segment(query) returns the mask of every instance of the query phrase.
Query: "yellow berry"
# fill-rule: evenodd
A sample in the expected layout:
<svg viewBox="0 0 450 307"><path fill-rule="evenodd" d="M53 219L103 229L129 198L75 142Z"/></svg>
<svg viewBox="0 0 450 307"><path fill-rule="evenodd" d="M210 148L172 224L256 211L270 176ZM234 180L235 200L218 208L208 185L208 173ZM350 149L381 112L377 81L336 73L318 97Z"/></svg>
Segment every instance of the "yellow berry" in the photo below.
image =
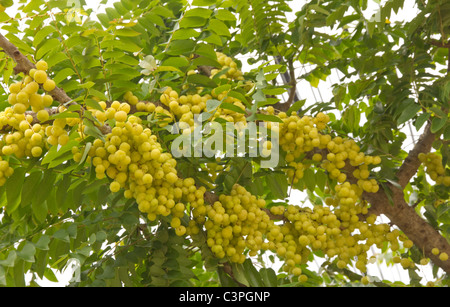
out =
<svg viewBox="0 0 450 307"><path fill-rule="evenodd" d="M438 248L433 248L431 251L432 254L435 255L439 255L440 252Z"/></svg>
<svg viewBox="0 0 450 307"><path fill-rule="evenodd" d="M367 276L363 276L361 279L361 283L364 285L366 285L370 283L370 281L368 277Z"/></svg>
<svg viewBox="0 0 450 307"><path fill-rule="evenodd" d="M50 116L47 110L40 110L37 114L37 118L40 122L44 122L48 121Z"/></svg>
<svg viewBox="0 0 450 307"><path fill-rule="evenodd" d="M43 87L45 91L50 92L54 90L56 86L55 81L51 80L52 79L48 79L44 82Z"/></svg>
<svg viewBox="0 0 450 307"><path fill-rule="evenodd" d="M115 193L119 191L121 187L120 185L121 184L116 181L113 181L112 183L111 181L110 188L111 192Z"/></svg>
<svg viewBox="0 0 450 307"><path fill-rule="evenodd" d="M44 84L47 80L47 73L43 70L37 70L34 75L34 80L39 84Z"/></svg>
<svg viewBox="0 0 450 307"><path fill-rule="evenodd" d="M33 147L31 151L33 157L37 157L36 158L41 156L42 154L42 148L40 147Z"/></svg>
<svg viewBox="0 0 450 307"><path fill-rule="evenodd" d="M124 122L127 120L127 116L128 117L126 112L124 111L117 111L114 116L115 120L118 122Z"/></svg>
<svg viewBox="0 0 450 307"><path fill-rule="evenodd" d="M48 65L46 61L42 60L41 60L36 63L36 69L39 70L46 71L48 69Z"/></svg>

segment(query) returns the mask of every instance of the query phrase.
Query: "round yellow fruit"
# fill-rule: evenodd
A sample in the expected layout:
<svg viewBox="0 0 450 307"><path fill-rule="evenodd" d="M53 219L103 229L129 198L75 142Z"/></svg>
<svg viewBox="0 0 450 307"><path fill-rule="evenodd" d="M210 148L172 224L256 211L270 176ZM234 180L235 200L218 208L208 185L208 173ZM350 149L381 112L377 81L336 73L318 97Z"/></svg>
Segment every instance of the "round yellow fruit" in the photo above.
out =
<svg viewBox="0 0 450 307"><path fill-rule="evenodd" d="M118 181L113 181L112 183L111 181L110 187L110 191L114 193L118 192L120 189L121 188L120 183L116 182Z"/></svg>
<svg viewBox="0 0 450 307"><path fill-rule="evenodd" d="M39 84L44 84L47 80L47 73L43 70L37 70L34 75L34 80Z"/></svg>
<svg viewBox="0 0 450 307"><path fill-rule="evenodd" d="M36 63L36 69L39 70L46 71L48 69L48 65L46 61L41 60Z"/></svg>
<svg viewBox="0 0 450 307"><path fill-rule="evenodd" d="M45 91L50 92L54 90L56 86L55 81L48 79L43 83L43 87Z"/></svg>

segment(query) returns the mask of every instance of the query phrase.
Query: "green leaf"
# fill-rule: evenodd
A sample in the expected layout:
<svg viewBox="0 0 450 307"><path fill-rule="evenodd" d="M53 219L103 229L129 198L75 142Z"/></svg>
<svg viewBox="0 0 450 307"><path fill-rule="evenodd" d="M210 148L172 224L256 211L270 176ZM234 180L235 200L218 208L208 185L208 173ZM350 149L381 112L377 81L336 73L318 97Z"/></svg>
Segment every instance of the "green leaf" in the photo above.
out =
<svg viewBox="0 0 450 307"><path fill-rule="evenodd" d="M44 200L45 201L37 202L33 201L32 204L32 208L33 214L37 221L41 223L43 223L44 222L46 218L48 213L48 209L46 201Z"/></svg>
<svg viewBox="0 0 450 307"><path fill-rule="evenodd" d="M266 181L268 188L275 198L279 199L283 199L287 197L287 192L288 184L287 179L285 175L280 173L268 173L266 177Z"/></svg>
<svg viewBox="0 0 450 307"><path fill-rule="evenodd" d="M246 111L242 109L242 108L231 103L224 102L219 106L223 109L231 110L232 111L243 114L246 114Z"/></svg>
<svg viewBox="0 0 450 307"><path fill-rule="evenodd" d="M196 38L201 34L192 28L179 28L181 29L177 29L173 34L172 39L175 40L179 40L189 38Z"/></svg>
<svg viewBox="0 0 450 307"><path fill-rule="evenodd" d="M220 65L217 61L217 55L215 50L212 45L206 44L198 44L195 50L195 54L202 56L211 60L215 67L220 67Z"/></svg>
<svg viewBox="0 0 450 307"><path fill-rule="evenodd" d="M30 204L35 196L37 191L38 191L42 176L42 172L40 171L36 171L31 173L25 178L24 182L24 186L27 188L22 190L21 201L22 206Z"/></svg>
<svg viewBox="0 0 450 307"><path fill-rule="evenodd" d="M129 28L123 28L121 29L117 29L115 33L117 36L134 37L142 35L140 34L142 33L133 30Z"/></svg>
<svg viewBox="0 0 450 307"><path fill-rule="evenodd" d="M187 39L185 40L176 40L171 42L168 46L166 53L169 55L187 55L191 54L194 49L196 44L193 40Z"/></svg>
<svg viewBox="0 0 450 307"><path fill-rule="evenodd" d="M206 108L208 112L210 112L216 110L222 103L223 102L215 99L211 99L207 101L207 103Z"/></svg>
<svg viewBox="0 0 450 307"><path fill-rule="evenodd" d="M445 125L447 121L447 118L443 117L442 118L436 117L432 119L431 129L430 129L432 133L435 133L442 129Z"/></svg>
<svg viewBox="0 0 450 307"><path fill-rule="evenodd" d="M400 125L406 122L414 117L421 109L422 108L420 104L416 104L413 99L403 108L403 111L398 119L398 124Z"/></svg>
<svg viewBox="0 0 450 307"><path fill-rule="evenodd" d="M84 163L90 150L92 146L92 143L90 142L88 142L85 147L85 149L83 153L81 161L79 163L80 165Z"/></svg>
<svg viewBox="0 0 450 307"><path fill-rule="evenodd" d="M206 19L202 17L194 16L190 16L192 17L185 17L181 20L179 24L180 28L196 28L203 27L206 23L207 19Z"/></svg>
<svg viewBox="0 0 450 307"><path fill-rule="evenodd" d="M204 75L202 75L198 74L188 75L187 80L188 82L200 86L215 88L217 85L213 80Z"/></svg>
<svg viewBox="0 0 450 307"><path fill-rule="evenodd" d="M36 33L33 39L33 46L38 46L43 40L47 38L47 36L56 31L56 30L53 26L49 25L42 28Z"/></svg>
<svg viewBox="0 0 450 307"><path fill-rule="evenodd" d="M64 68L56 73L56 74L53 78L53 79L57 85L58 84L62 82L62 81L67 79L70 76L74 75L75 73L73 69L71 68Z"/></svg>
<svg viewBox="0 0 450 307"><path fill-rule="evenodd" d="M232 265L231 263L233 273L235 280L244 285L249 286L251 286L250 285L245 275L245 271L242 264L237 264L233 263Z"/></svg>
<svg viewBox="0 0 450 307"><path fill-rule="evenodd" d="M26 286L25 279L24 264L25 264L23 260L18 260L16 264L14 265L13 270L13 275L14 279L15 287L24 287Z"/></svg>
<svg viewBox="0 0 450 307"><path fill-rule="evenodd" d="M17 252L17 255L25 261L28 262L35 262L35 257L34 257L36 250L36 249L33 243L29 242L26 242L26 243L21 250Z"/></svg>
<svg viewBox="0 0 450 307"><path fill-rule="evenodd" d="M231 37L231 34L227 25L223 22L217 19L211 19L209 22L209 26L208 28L218 35L222 36Z"/></svg>
<svg viewBox="0 0 450 307"><path fill-rule="evenodd" d="M13 267L15 263L17 256L17 254L15 250L11 250L8 254L7 258L4 260L0 260L0 265L6 267Z"/></svg>
<svg viewBox="0 0 450 307"><path fill-rule="evenodd" d="M41 59L49 52L53 50L54 50L54 46L58 46L60 43L59 39L53 38L46 41L45 42L36 52L36 57L37 59Z"/></svg>
<svg viewBox="0 0 450 307"><path fill-rule="evenodd" d="M193 0L192 2L192 6L208 6L216 4L216 0Z"/></svg>
<svg viewBox="0 0 450 307"><path fill-rule="evenodd" d="M282 118L281 120L278 116L263 114L256 114L256 119L259 120L270 122L274 122L283 123Z"/></svg>
<svg viewBox="0 0 450 307"><path fill-rule="evenodd" d="M182 74L183 72L179 69L175 67L171 66L158 66L154 71L155 73L160 72L178 72Z"/></svg>
<svg viewBox="0 0 450 307"><path fill-rule="evenodd" d="M264 283L264 286L269 287L277 287L278 283L277 277L275 272L273 269L269 268L264 268L260 269L259 273Z"/></svg>
<svg viewBox="0 0 450 307"><path fill-rule="evenodd" d="M219 267L217 271L220 283L222 287L235 287L239 285L222 269L224 268Z"/></svg>
<svg viewBox="0 0 450 307"><path fill-rule="evenodd" d="M69 234L66 230L67 229L62 228L58 230L53 234L53 238L60 240L67 243L70 243L70 239Z"/></svg>
<svg viewBox="0 0 450 307"><path fill-rule="evenodd" d="M203 8L194 8L187 11L186 12L184 16L184 18L189 17L201 17L205 19L211 18L210 17L213 11L209 9Z"/></svg>
<svg viewBox="0 0 450 307"><path fill-rule="evenodd" d="M430 118L431 114L427 113L422 113L424 114L419 115L416 120L414 124L414 125L417 130L421 130L420 129L426 121Z"/></svg>
<svg viewBox="0 0 450 307"><path fill-rule="evenodd" d="M216 18L223 21L235 21L237 20L235 15L229 11L225 9L218 9L220 10L216 10L215 14L215 18Z"/></svg>
<svg viewBox="0 0 450 307"><path fill-rule="evenodd" d="M291 114L293 112L297 112L305 105L306 101L306 99L302 100L300 100L291 105L287 112L287 114Z"/></svg>
<svg viewBox="0 0 450 307"><path fill-rule="evenodd" d="M260 275L252 263L251 259L246 259L243 264L244 271L246 278L251 286L254 287L263 287L264 285L263 281Z"/></svg>
<svg viewBox="0 0 450 307"><path fill-rule="evenodd" d="M6 209L7 213L10 214L14 212L18 207L21 201L21 197L23 185L25 178L25 168L16 168L13 175L8 179L5 185L6 189L7 202Z"/></svg>
<svg viewBox="0 0 450 307"><path fill-rule="evenodd" d="M316 186L316 180L314 171L311 169L309 168L304 170L304 174L303 181L304 181L306 186L310 191L314 191Z"/></svg>
<svg viewBox="0 0 450 307"><path fill-rule="evenodd" d="M47 215L47 209L48 211L47 205L45 202L46 198L49 196L50 192L53 188L56 177L56 173L51 170L47 170L44 172L44 176L41 183L39 185L39 189L35 195L33 199L32 206L33 212L36 217L40 222L44 221Z"/></svg>
<svg viewBox="0 0 450 307"><path fill-rule="evenodd" d="M50 237L44 234L39 239L35 244L35 246L37 249L44 250L49 250Z"/></svg>
<svg viewBox="0 0 450 307"><path fill-rule="evenodd" d="M244 94L241 93L237 91L230 91L227 95L227 97L231 97L237 99L243 103L246 104L247 107L251 107L250 103L249 103Z"/></svg>

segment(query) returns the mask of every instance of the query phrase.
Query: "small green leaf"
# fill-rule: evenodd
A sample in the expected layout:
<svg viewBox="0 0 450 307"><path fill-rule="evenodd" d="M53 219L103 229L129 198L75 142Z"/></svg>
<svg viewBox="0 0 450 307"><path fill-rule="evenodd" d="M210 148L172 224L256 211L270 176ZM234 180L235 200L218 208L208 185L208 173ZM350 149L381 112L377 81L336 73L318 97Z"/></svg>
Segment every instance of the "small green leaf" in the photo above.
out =
<svg viewBox="0 0 450 307"><path fill-rule="evenodd" d="M230 37L231 35L231 34L227 25L223 22L217 19L211 19L209 22L209 26L208 28L218 35L223 36Z"/></svg>
<svg viewBox="0 0 450 307"><path fill-rule="evenodd" d="M7 201L6 210L8 214L10 214L15 211L18 207L21 201L21 197L23 185L25 178L25 168L16 168L13 175L8 179L5 185L6 189L6 193Z"/></svg>
<svg viewBox="0 0 450 307"><path fill-rule="evenodd" d="M306 101L306 99L302 100L300 100L291 105L291 106L287 112L287 114L291 114L293 112L297 112L305 105Z"/></svg>
<svg viewBox="0 0 450 307"><path fill-rule="evenodd" d="M85 147L84 153L83 153L81 161L79 163L80 165L84 163L90 150L92 146L92 143L90 142L88 142Z"/></svg>
<svg viewBox="0 0 450 307"><path fill-rule="evenodd" d="M247 107L251 107L250 103L249 103L244 94L241 93L237 91L231 91L226 95L229 97L231 97L237 99L243 103L246 104Z"/></svg>
<svg viewBox="0 0 450 307"><path fill-rule="evenodd" d="M17 254L15 250L11 250L8 254L7 258L4 260L0 260L0 265L6 267L13 267L15 263L16 257L17 259Z"/></svg>
<svg viewBox="0 0 450 307"><path fill-rule="evenodd" d="M263 281L259 273L256 269L252 263L250 259L246 259L244 263L243 262L244 273L246 277L246 278L249 282L250 286L255 287L263 287L264 285Z"/></svg>
<svg viewBox="0 0 450 307"><path fill-rule="evenodd" d="M210 112L216 110L222 103L223 102L215 99L211 99L207 101L206 108L208 112Z"/></svg>
<svg viewBox="0 0 450 307"><path fill-rule="evenodd" d="M311 169L309 168L304 170L304 175L303 179L307 188L311 191L314 191L316 186L316 180L314 171Z"/></svg>
<svg viewBox="0 0 450 307"><path fill-rule="evenodd" d="M223 21L236 21L236 16L232 13L229 11L225 9L218 9L220 10L216 10L215 15L216 18Z"/></svg>
<svg viewBox="0 0 450 307"><path fill-rule="evenodd" d="M217 85L213 80L204 75L203 75L198 74L188 75L187 80L188 82L196 85L201 86L215 88Z"/></svg>
<svg viewBox="0 0 450 307"><path fill-rule="evenodd" d="M59 39L53 38L52 39L46 40L44 44L36 51L36 58L39 59L43 58L47 53L53 50L54 50L54 46L58 46L60 43Z"/></svg>
<svg viewBox="0 0 450 307"><path fill-rule="evenodd" d="M266 182L269 189L274 196L278 199L282 199L286 198L288 185L287 178L283 175L285 174L275 173L268 173L266 177Z"/></svg>
<svg viewBox="0 0 450 307"><path fill-rule="evenodd" d="M215 0L193 0L192 2L192 6L208 6L216 4L217 1Z"/></svg>
<svg viewBox="0 0 450 307"><path fill-rule="evenodd" d="M194 49L196 45L194 41L189 39L184 39L186 40L176 40L171 42L168 47L166 53L169 55L187 55L191 53Z"/></svg>
<svg viewBox="0 0 450 307"><path fill-rule="evenodd" d="M399 125L404 123L413 118L421 109L422 108L420 104L416 104L413 100L412 103L408 103L403 110L403 111L398 119L398 123Z"/></svg>
<svg viewBox="0 0 450 307"><path fill-rule="evenodd" d="M27 262L35 262L35 257L34 257L36 250L36 249L33 243L29 242L26 242L26 243L21 250L17 252L18 256Z"/></svg>
<svg viewBox="0 0 450 307"><path fill-rule="evenodd" d="M445 125L447 121L447 118L441 117L443 118L436 117L432 119L431 130L432 133L435 133L442 129Z"/></svg>
<svg viewBox="0 0 450 307"><path fill-rule="evenodd" d="M242 109L242 108L231 103L224 102L219 106L223 109L231 110L232 111L243 114L246 114L245 110Z"/></svg>
<svg viewBox="0 0 450 307"><path fill-rule="evenodd" d="M283 122L278 116L263 114L256 114L256 119L269 122L274 122L283 123Z"/></svg>
<svg viewBox="0 0 450 307"><path fill-rule="evenodd" d="M42 235L36 243L35 246L38 249L43 250L47 250L49 249L50 237L44 234L45 235Z"/></svg>
<svg viewBox="0 0 450 307"><path fill-rule="evenodd" d="M275 272L273 269L269 268L264 268L260 269L259 273L266 287L277 287L278 283L277 277Z"/></svg>
<svg viewBox="0 0 450 307"><path fill-rule="evenodd" d="M53 234L53 238L60 240L67 243L70 243L70 239L69 234L66 230L67 229L62 228L58 230Z"/></svg>

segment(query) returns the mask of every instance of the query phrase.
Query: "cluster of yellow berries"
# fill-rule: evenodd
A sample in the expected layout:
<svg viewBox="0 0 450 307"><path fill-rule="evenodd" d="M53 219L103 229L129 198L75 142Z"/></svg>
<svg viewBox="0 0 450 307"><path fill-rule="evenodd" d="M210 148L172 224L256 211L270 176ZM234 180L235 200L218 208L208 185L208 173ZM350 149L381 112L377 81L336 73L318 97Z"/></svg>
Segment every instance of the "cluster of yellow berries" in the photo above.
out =
<svg viewBox="0 0 450 307"><path fill-rule="evenodd" d="M168 86L160 96L160 102L168 108L160 108L160 110L150 104L136 102L137 110L140 111L163 113L173 120L186 123L192 128L194 125L194 116L207 111L207 101L214 98L234 105L245 111L245 108L241 101L232 97L226 97L227 92L217 93L213 90L210 95L202 93L204 89L202 87L198 87L192 92L180 95L179 92ZM238 68L237 63L231 58L222 53L216 52L218 61L222 67L219 69L212 69L210 78L212 78L217 74L225 70L227 71L222 74L220 78L225 78L233 80L244 80L243 74ZM217 108L211 118L222 118L230 122L234 122L245 121L245 115L227 109ZM188 72L188 75L197 73L193 70ZM126 94L130 97L134 98L132 94Z"/></svg>
<svg viewBox="0 0 450 307"><path fill-rule="evenodd" d="M436 184L442 184L446 186L450 186L450 176L446 175L446 171L442 163L442 157L433 151L432 153L420 153L418 157L421 163L425 166L425 170L432 180L436 182Z"/></svg>
<svg viewBox="0 0 450 307"><path fill-rule="evenodd" d="M344 268L353 261L356 268L365 273L368 261L367 252L373 244L379 247L389 238L390 228L388 224L375 224L375 216L370 216L364 220L360 219L357 215L367 213L367 208L360 205L336 210L332 210L326 206L315 206L312 208L302 208L290 205L286 208L282 206L280 207L271 207L271 213L278 215L283 215L287 220L282 227L286 237L282 245L283 247L278 247L277 253L280 254L280 248L282 253L289 248L292 252L288 258L295 257L300 260L305 258L310 251L321 250L325 255L331 259L336 256L335 262L339 268ZM293 269L293 265L297 263L296 261L286 262L288 271ZM396 237L391 234L390 239L395 242Z"/></svg>
<svg viewBox="0 0 450 307"><path fill-rule="evenodd" d="M213 115L213 118L222 118L227 121L237 123L239 122L244 123L246 122L246 117L245 113L237 112L233 110L228 109L224 109L219 107ZM245 112L245 106L242 101L234 97L228 96L228 90L221 93L216 93L215 90L212 90L211 94L213 98L223 102L231 104Z"/></svg>
<svg viewBox="0 0 450 307"><path fill-rule="evenodd" d="M195 181L191 178L182 179L178 177L176 169L176 162L169 153L165 153L157 139L156 135L153 135L150 129L143 126L140 118L133 115L127 116L126 106L121 106L113 103L106 111L111 115L114 111L107 110L114 109L115 125L110 134L106 134L105 141L96 138L88 152L88 157L95 168L96 178L101 179L107 177L111 179L110 188L111 192L118 192L123 189L125 198L135 199L141 212L146 213L151 222L159 216L172 216L171 224L179 236L186 234L186 227L181 224L181 219L185 213L185 201L192 204L204 202L203 195L206 189L195 187ZM76 163L82 160L82 151L75 146L72 150Z"/></svg>
<svg viewBox="0 0 450 307"><path fill-rule="evenodd" d="M197 229L204 226L207 236L207 244L215 256L219 258L223 258L228 257L231 262L242 263L247 259L244 252L248 250L250 256L254 256L262 249L263 242L268 229L273 223L270 218L263 209L267 203L262 199L258 199L252 195L243 187L236 184L231 191L229 195L220 195L218 200L212 204L206 203L191 205L192 209L192 219L191 228Z"/></svg>
<svg viewBox="0 0 450 307"><path fill-rule="evenodd" d="M377 165L381 163L381 158L378 156L366 156L361 150L354 140L346 139L339 136L333 137L330 135L322 133L330 119L329 116L323 113L318 113L316 117L306 116L301 117L294 111L289 117L286 113L282 112L278 115L284 122L279 126L280 142L281 148L287 153L285 158L290 168L287 171L287 175L294 184L303 178L305 169L310 167L312 163L319 163L322 168L326 170L330 178L335 180L339 183L343 183L347 181L347 174L342 169L348 164L356 168L351 175L358 180L358 186L365 191L374 193L378 191L379 187L374 179L369 179L370 174L369 167L372 165ZM305 161L304 154L309 152L313 153L309 160Z"/></svg>
<svg viewBox="0 0 450 307"><path fill-rule="evenodd" d="M8 97L8 101L11 106L0 112L0 130L7 129L0 144L2 154L6 156L15 154L17 158L28 157L40 157L48 144L53 145L58 145L58 137L64 134L63 128L58 125L53 127L46 123L49 119L49 112L45 109L51 106L53 102L52 96L47 94L55 89L55 82L47 77L48 64L44 61L39 61L36 65L22 81L11 84L9 88L10 93ZM67 142L68 136L61 137L61 143ZM34 112L35 116L26 113L30 109ZM42 86L43 93L40 92Z"/></svg>
<svg viewBox="0 0 450 307"><path fill-rule="evenodd" d="M206 110L207 101L213 97L208 94L202 96L198 93L183 95L180 96L177 91L176 91L170 87L167 87L160 97L160 102L164 105L168 107L173 118L180 122L187 123L190 127L194 126L194 116L200 114Z"/></svg>
<svg viewBox="0 0 450 307"><path fill-rule="evenodd" d="M213 69L211 72L211 77L213 77L219 73L226 70L225 74L221 75L220 79L221 78L226 78L239 81L244 80L243 74L241 70L239 70L237 63L230 57L225 54L220 52L216 52L217 58L219 63L222 67L219 69Z"/></svg>
<svg viewBox="0 0 450 307"><path fill-rule="evenodd" d="M241 101L232 97L226 97L226 92L216 95L213 89L212 94L205 94L201 96L199 93L183 95L179 96L178 92L168 86L160 97L161 103L168 107L169 111L160 107L162 113L166 113L170 118L175 119L181 123L187 123L188 127L193 127L195 123L195 116L207 111L207 101L214 98L220 100L224 99L224 102L230 103L244 110L245 108ZM230 122L245 122L245 114L218 107L212 114L211 119L220 118Z"/></svg>

